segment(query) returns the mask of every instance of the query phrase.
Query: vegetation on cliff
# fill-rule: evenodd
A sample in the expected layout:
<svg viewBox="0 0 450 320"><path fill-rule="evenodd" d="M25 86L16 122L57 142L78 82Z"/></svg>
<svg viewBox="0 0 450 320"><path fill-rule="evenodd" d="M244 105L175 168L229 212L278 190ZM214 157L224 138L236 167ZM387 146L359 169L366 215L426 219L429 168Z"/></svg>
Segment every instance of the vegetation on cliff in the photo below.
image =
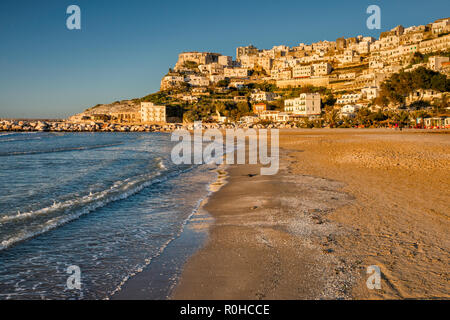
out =
<svg viewBox="0 0 450 320"><path fill-rule="evenodd" d="M379 96L375 101L376 104L382 105L386 105L390 103L405 104L407 97L413 92L420 89L425 90L429 89L440 92L445 92L450 91L450 80L443 74L421 67L420 67L410 72L401 72L393 74L390 78L383 82L381 86L381 92Z"/></svg>

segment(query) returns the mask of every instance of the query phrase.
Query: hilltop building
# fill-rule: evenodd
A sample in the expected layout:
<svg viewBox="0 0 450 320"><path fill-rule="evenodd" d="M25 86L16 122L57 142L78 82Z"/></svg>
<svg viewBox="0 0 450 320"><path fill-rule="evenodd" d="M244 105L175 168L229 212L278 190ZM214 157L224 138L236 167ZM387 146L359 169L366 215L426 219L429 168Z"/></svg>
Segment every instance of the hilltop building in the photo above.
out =
<svg viewBox="0 0 450 320"><path fill-rule="evenodd" d="M284 96L284 89L309 86L325 87L335 95L339 106L365 105L379 96L382 82L397 72L410 72L422 66L444 74L450 74L450 60L447 53L450 47L450 17L425 25L406 27L401 25L381 33L378 39L362 35L346 38L342 37L332 41L324 40L309 44L301 43L293 47L278 45L268 49L259 49L252 45L236 48L236 61L232 57L217 53L192 51L181 53L175 66L161 81L161 87L171 99L192 104L217 100L224 103L253 102L269 102L281 98L274 91ZM259 104L255 104L253 112L260 118L271 119L290 119L295 121L295 117L320 115L320 94L302 94L299 98L285 100L285 112L278 113L265 109ZM431 98L432 104L439 99L436 93L417 94L417 92L406 98L409 102L419 97ZM277 90L255 90L251 91L247 88L264 88L258 84L276 85ZM127 121L127 115L117 116L123 121Z"/></svg>
<svg viewBox="0 0 450 320"><path fill-rule="evenodd" d="M203 52L199 52L193 51L195 52L184 52L179 54L178 60L175 66L175 70L178 70L183 68L187 65L185 64L190 62L198 65L214 63L214 62L218 62L219 56L221 56L222 55L217 53Z"/></svg>

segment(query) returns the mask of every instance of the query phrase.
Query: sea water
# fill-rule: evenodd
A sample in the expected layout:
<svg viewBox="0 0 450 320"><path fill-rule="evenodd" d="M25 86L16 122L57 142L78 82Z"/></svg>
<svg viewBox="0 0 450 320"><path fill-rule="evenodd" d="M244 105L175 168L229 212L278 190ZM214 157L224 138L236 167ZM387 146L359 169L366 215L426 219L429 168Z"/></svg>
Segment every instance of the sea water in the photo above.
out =
<svg viewBox="0 0 450 320"><path fill-rule="evenodd" d="M200 201L208 195L208 187L216 178L216 167L212 165L173 165L169 155L174 144L167 133L41 133L0 133L0 299L103 299L118 291L125 281L151 264L152 260L163 255L166 247L179 236L184 224L198 207ZM70 266L77 266L81 272L81 290L70 289L67 285L67 280L71 275L66 272Z"/></svg>

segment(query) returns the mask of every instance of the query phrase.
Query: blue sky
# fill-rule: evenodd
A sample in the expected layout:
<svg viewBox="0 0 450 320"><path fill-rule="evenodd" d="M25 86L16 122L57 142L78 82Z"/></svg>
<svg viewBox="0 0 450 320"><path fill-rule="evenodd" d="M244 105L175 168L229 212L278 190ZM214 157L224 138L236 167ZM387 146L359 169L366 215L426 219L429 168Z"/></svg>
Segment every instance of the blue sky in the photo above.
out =
<svg viewBox="0 0 450 320"><path fill-rule="evenodd" d="M179 52L192 50L217 52L234 56L236 46L252 44L260 48L270 48L275 45L284 44L292 46L302 42L309 43L321 40L334 40L341 36L371 35L377 37L380 30L367 30L366 23L367 17L366 10L369 5L376 4L382 8L382 32L399 24L406 26L425 24L450 14L450 1L396 0L382 1L370 0L320 1L284 1L246 0L213 1L193 0L189 1L99 0L1 0L0 5L0 117L12 117L63 118L96 104L143 96L158 90L160 79L176 61ZM81 30L67 30L66 25L66 7L76 3L81 9Z"/></svg>

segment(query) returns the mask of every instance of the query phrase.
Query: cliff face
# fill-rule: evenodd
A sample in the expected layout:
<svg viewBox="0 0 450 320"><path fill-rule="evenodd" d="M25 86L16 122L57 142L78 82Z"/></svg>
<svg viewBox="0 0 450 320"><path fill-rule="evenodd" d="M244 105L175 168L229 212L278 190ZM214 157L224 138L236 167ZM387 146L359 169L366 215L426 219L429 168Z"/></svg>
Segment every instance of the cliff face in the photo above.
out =
<svg viewBox="0 0 450 320"><path fill-rule="evenodd" d="M89 108L82 112L78 114L72 116L67 119L73 121L80 120L84 117L89 117L97 115L106 115L110 116L116 113L131 112L140 112L140 104L138 101L128 100L123 100L125 101L116 102L109 104L100 104L93 107Z"/></svg>

